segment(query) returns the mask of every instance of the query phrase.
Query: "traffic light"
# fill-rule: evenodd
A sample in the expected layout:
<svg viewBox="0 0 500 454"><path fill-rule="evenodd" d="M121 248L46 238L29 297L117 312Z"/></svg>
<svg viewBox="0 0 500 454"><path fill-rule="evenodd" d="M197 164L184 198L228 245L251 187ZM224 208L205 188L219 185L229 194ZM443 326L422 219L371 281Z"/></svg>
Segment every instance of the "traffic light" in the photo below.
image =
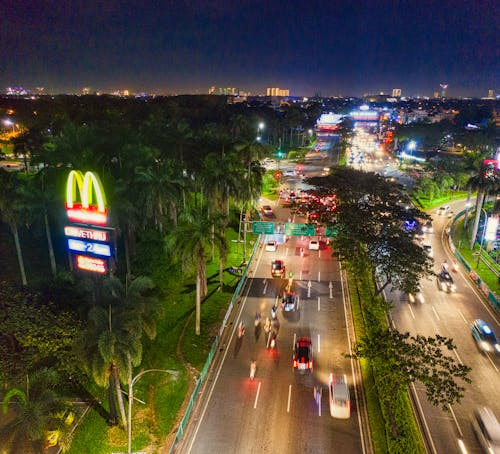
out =
<svg viewBox="0 0 500 454"><path fill-rule="evenodd" d="M278 180L280 180L282 176L282 172L279 170L277 170L274 175L276 176L274 177Z"/></svg>
<svg viewBox="0 0 500 454"><path fill-rule="evenodd" d="M277 149L279 150L276 150L276 155L278 160L282 159L284 155L283 151L281 149Z"/></svg>

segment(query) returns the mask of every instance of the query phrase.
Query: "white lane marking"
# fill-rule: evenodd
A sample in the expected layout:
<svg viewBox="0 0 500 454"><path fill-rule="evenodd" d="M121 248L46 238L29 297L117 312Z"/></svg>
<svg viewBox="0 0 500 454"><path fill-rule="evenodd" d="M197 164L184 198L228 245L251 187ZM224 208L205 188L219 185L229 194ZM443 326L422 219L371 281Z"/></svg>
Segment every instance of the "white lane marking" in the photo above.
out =
<svg viewBox="0 0 500 454"><path fill-rule="evenodd" d="M318 295L317 302L318 311L320 311L320 298Z"/></svg>
<svg viewBox="0 0 500 454"><path fill-rule="evenodd" d="M464 321L467 325L469 324L467 320L459 308L458 311L458 312Z"/></svg>
<svg viewBox="0 0 500 454"><path fill-rule="evenodd" d="M289 388L288 396L287 409L288 414L290 411L291 395L291 390L292 386L290 383Z"/></svg>
<svg viewBox="0 0 500 454"><path fill-rule="evenodd" d="M318 271L318 280L316 281L320 282L321 280L321 273L322 272Z"/></svg>
<svg viewBox="0 0 500 454"><path fill-rule="evenodd" d="M318 393L318 415L321 416L321 395L322 397L321 389Z"/></svg>
<svg viewBox="0 0 500 454"><path fill-rule="evenodd" d="M440 320L440 318L434 306L435 305L432 305L432 309L437 319Z"/></svg>
<svg viewBox="0 0 500 454"><path fill-rule="evenodd" d="M455 347L453 350L453 351L455 355L457 358L458 362L462 365L463 365L463 363L460 357L459 356L457 351Z"/></svg>
<svg viewBox="0 0 500 454"><path fill-rule="evenodd" d="M268 286L267 281L266 279L264 282L263 295L265 295L267 290L267 284Z"/></svg>
<svg viewBox="0 0 500 454"><path fill-rule="evenodd" d="M256 409L257 405L260 392L261 384L260 380L258 386L258 387L255 399L254 406L253 408Z"/></svg>
<svg viewBox="0 0 500 454"><path fill-rule="evenodd" d="M458 443L459 448L461 453L464 454L468 454L468 451L465 444L463 440L459 438L457 443Z"/></svg>
<svg viewBox="0 0 500 454"><path fill-rule="evenodd" d="M408 303L408 307L411 314L413 318L414 319L415 319L415 315L413 311L410 303Z"/></svg>
<svg viewBox="0 0 500 454"><path fill-rule="evenodd" d="M499 372L499 370L496 366L492 359L491 358L489 354L486 354L486 357L489 361L496 371L497 372Z"/></svg>
<svg viewBox="0 0 500 454"><path fill-rule="evenodd" d="M294 333L294 335L292 347L292 352L294 349L294 347L296 343L296 333Z"/></svg>
<svg viewBox="0 0 500 454"><path fill-rule="evenodd" d="M320 334L317 335L318 339L318 353L320 353Z"/></svg>
<svg viewBox="0 0 500 454"><path fill-rule="evenodd" d="M427 437L430 443L432 451L434 454L438 454L432 438L431 435L429 427L427 423L427 420L423 411L414 383L412 381L411 385L416 402L419 409L419 414L420 414L426 430L428 437Z"/></svg>
<svg viewBox="0 0 500 454"><path fill-rule="evenodd" d="M288 256L289 248L286 248L285 256Z"/></svg>
<svg viewBox="0 0 500 454"><path fill-rule="evenodd" d="M464 436L460 426L458 423L456 416L450 404L448 407L452 416L456 426L461 439L465 438L464 437Z"/></svg>

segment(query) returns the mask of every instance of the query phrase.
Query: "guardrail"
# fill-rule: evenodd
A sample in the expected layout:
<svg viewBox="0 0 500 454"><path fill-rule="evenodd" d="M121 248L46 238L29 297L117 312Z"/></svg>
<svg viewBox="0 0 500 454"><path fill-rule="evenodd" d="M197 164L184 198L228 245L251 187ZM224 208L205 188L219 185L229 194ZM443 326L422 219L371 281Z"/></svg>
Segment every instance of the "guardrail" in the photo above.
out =
<svg viewBox="0 0 500 454"><path fill-rule="evenodd" d="M500 302L496 296L482 280L478 274L476 273L454 245L450 231L448 234L448 240L450 248L455 257L462 263L472 281L478 286L478 288L484 295L488 300L494 309L500 311ZM464 215L465 209L454 216L452 223L452 227L460 217Z"/></svg>
<svg viewBox="0 0 500 454"><path fill-rule="evenodd" d="M192 392L184 414L177 429L176 435L169 450L169 454L175 453L176 448L182 437L189 420L201 387L205 379L211 365L224 330L226 326L234 305L238 298L243 286L248 272L249 266L260 242L260 237L256 240L249 259L240 279L233 294L228 308L218 333L215 338L210 351L208 357Z"/></svg>

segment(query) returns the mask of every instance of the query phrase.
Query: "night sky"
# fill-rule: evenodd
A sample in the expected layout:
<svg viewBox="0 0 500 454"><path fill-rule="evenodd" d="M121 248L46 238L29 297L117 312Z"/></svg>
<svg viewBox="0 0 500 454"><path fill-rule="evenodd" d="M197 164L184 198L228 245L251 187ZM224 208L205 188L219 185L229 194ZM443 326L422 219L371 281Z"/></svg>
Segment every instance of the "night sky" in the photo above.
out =
<svg viewBox="0 0 500 454"><path fill-rule="evenodd" d="M326 0L284 1L238 0L119 1L109 0L2 0L0 7L0 92L4 92L7 86L44 87L48 93L77 93L85 86L100 91L127 89L133 92L154 92L160 94L189 93L207 93L209 86L234 87L257 94L272 86L290 89L292 95L359 95L401 88L404 95L432 96L441 83L449 83L447 94L451 96L486 96L488 88L499 92L499 40L500 2L496 0L426 0L404 1Z"/></svg>

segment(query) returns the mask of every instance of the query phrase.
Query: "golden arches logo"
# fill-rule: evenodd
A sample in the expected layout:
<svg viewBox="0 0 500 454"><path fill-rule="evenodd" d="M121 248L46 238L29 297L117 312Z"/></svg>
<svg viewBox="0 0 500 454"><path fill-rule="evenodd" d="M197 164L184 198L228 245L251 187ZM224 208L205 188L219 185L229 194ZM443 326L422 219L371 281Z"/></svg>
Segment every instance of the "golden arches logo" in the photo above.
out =
<svg viewBox="0 0 500 454"><path fill-rule="evenodd" d="M107 222L107 210L105 194L102 184L98 176L93 172L88 171L83 175L81 171L75 170L71 170L68 176L66 188L66 208L69 219L75 222L81 222L91 224L105 225ZM95 193L95 201L93 196Z"/></svg>

